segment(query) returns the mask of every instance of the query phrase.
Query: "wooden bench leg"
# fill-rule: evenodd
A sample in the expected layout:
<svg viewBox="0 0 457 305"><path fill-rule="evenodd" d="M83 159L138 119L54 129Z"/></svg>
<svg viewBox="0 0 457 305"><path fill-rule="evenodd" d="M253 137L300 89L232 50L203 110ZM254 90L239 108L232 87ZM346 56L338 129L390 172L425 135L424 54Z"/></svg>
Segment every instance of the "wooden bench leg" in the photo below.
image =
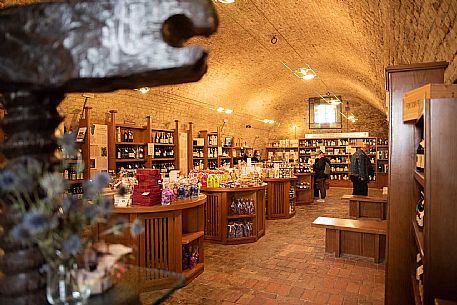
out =
<svg viewBox="0 0 457 305"><path fill-rule="evenodd" d="M376 263L380 263L380 236L379 234L375 234L375 247L374 262Z"/></svg>
<svg viewBox="0 0 457 305"><path fill-rule="evenodd" d="M341 230L336 230L336 242L335 257L340 257L341 255Z"/></svg>

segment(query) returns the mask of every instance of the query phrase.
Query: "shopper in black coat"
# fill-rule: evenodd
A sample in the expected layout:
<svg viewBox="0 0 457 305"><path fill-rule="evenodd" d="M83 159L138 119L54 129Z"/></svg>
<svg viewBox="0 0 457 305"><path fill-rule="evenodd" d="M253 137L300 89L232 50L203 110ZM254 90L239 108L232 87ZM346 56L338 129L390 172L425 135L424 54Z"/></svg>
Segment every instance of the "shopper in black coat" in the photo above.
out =
<svg viewBox="0 0 457 305"><path fill-rule="evenodd" d="M318 160L317 158L313 167L314 172L314 176L316 187L320 193L320 198L322 199L318 199L317 202L325 202L326 193L325 182L328 177L328 176L325 172L326 163L329 167L330 165L330 160L326 157L322 151L320 151Z"/></svg>
<svg viewBox="0 0 457 305"><path fill-rule="evenodd" d="M361 195L368 196L368 188L369 176L374 177L374 171L369 158L367 154L369 151L369 145L365 145L359 149L351 156L350 173L350 178L353 184L353 195Z"/></svg>

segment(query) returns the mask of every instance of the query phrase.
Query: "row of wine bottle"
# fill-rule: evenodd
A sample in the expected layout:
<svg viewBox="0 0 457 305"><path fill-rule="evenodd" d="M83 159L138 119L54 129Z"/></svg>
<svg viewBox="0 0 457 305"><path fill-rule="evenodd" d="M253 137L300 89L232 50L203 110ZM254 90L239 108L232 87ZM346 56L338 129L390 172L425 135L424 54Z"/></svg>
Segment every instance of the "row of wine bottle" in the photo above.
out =
<svg viewBox="0 0 457 305"><path fill-rule="evenodd" d="M66 169L64 169L63 174L64 179L71 180L79 180L84 179L84 173L83 171L79 171L74 167L70 167Z"/></svg>
<svg viewBox="0 0 457 305"><path fill-rule="evenodd" d="M208 135L208 145L213 146L217 146L218 144L218 139L217 135Z"/></svg>
<svg viewBox="0 0 457 305"><path fill-rule="evenodd" d="M174 137L172 132L156 132L155 136L154 137L154 143L161 144L174 144Z"/></svg>
<svg viewBox="0 0 457 305"><path fill-rule="evenodd" d="M174 157L174 149L172 148L158 148L156 147L154 151L154 157L157 158L170 158Z"/></svg>
<svg viewBox="0 0 457 305"><path fill-rule="evenodd" d="M117 159L142 159L145 157L144 148L143 146L137 146L125 145L127 146L118 145L116 149L116 155Z"/></svg>
<svg viewBox="0 0 457 305"><path fill-rule="evenodd" d="M135 138L134 139L134 134L133 130L129 129L121 129L121 127L117 127L116 134L117 132L117 142L134 142Z"/></svg>

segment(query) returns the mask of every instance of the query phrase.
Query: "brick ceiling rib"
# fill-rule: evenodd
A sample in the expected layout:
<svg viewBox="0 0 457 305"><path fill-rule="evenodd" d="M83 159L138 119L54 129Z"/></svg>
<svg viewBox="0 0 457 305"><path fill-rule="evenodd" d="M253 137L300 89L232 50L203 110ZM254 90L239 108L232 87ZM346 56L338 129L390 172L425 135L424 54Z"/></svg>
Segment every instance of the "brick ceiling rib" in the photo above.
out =
<svg viewBox="0 0 457 305"><path fill-rule="evenodd" d="M445 79L450 83L457 78L457 37L456 18L457 0L432 0L428 1L396 0L237 0L232 4L215 3L220 19L220 26L218 33L208 39L192 39L188 44L203 44L209 51L209 70L202 80L195 83L156 88L150 92L168 92L192 100L200 101L205 105L220 106L233 109L237 112L280 121L286 108L304 104L309 97L323 95L329 91L348 100L367 105L385 114L384 68L388 65L444 60L450 62ZM293 69L310 65L316 72L319 78L307 81L296 78L284 64ZM16 3L37 2L0 0L0 7ZM279 39L275 45L270 42L274 34ZM154 94L149 98L154 101Z"/></svg>

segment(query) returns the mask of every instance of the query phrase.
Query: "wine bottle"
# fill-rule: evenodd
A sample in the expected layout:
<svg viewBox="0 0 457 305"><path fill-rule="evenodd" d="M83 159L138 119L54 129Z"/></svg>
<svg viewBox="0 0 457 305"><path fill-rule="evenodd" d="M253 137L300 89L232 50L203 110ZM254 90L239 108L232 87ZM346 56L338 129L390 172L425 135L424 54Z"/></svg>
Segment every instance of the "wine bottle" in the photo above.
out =
<svg viewBox="0 0 457 305"><path fill-rule="evenodd" d="M424 156L425 150L424 151L425 146L425 142L423 139L419 144L416 153L416 167L418 171L424 171L425 163L425 154Z"/></svg>
<svg viewBox="0 0 457 305"><path fill-rule="evenodd" d="M122 141L121 138L121 128L119 127L117 127L117 142L121 142Z"/></svg>
<svg viewBox="0 0 457 305"><path fill-rule="evenodd" d="M123 142L128 142L129 140L128 130L124 130L123 133Z"/></svg>

